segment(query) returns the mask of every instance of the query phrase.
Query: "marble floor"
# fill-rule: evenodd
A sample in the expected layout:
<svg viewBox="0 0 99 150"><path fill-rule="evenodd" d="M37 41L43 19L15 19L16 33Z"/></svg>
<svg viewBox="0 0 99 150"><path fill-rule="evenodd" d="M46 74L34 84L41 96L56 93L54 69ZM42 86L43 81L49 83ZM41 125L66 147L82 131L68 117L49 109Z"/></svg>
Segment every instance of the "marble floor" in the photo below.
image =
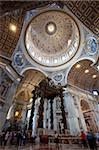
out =
<svg viewBox="0 0 99 150"><path fill-rule="evenodd" d="M0 150L90 150L88 149L84 149L80 147L77 145L73 145L65 144L59 145L59 149L58 147L57 149L55 144L46 145L42 144L42 145L37 144L33 145L34 144L30 145L31 144L23 146L18 147L14 145L15 146L10 146L0 147Z"/></svg>

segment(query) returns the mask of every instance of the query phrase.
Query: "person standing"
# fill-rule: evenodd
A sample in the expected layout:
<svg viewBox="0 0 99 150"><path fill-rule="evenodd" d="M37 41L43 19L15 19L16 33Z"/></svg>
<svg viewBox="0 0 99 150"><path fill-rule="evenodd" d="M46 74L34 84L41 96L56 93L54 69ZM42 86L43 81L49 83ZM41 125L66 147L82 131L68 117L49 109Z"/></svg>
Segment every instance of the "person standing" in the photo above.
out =
<svg viewBox="0 0 99 150"><path fill-rule="evenodd" d="M0 136L0 144L1 146L4 145L5 137L5 133L3 131Z"/></svg>
<svg viewBox="0 0 99 150"><path fill-rule="evenodd" d="M10 144L13 145L14 141L13 143L14 139L14 132L12 130L10 133Z"/></svg>
<svg viewBox="0 0 99 150"><path fill-rule="evenodd" d="M80 134L81 140L81 142L84 148L88 148L86 139L86 135L83 130L82 132L81 130L81 136Z"/></svg>
<svg viewBox="0 0 99 150"><path fill-rule="evenodd" d="M59 150L60 148L59 141L60 137L58 133L55 131L55 137L56 149Z"/></svg>
<svg viewBox="0 0 99 150"><path fill-rule="evenodd" d="M91 130L87 132L87 138L90 149L91 150L97 150L96 139L94 133L93 134L92 130Z"/></svg>
<svg viewBox="0 0 99 150"><path fill-rule="evenodd" d="M6 135L5 133L4 145L5 146L6 146L9 136L9 131L7 131Z"/></svg>
<svg viewBox="0 0 99 150"><path fill-rule="evenodd" d="M17 137L17 145L20 146L22 145L22 135L21 131L18 131L16 135Z"/></svg>
<svg viewBox="0 0 99 150"><path fill-rule="evenodd" d="M97 132L96 133L96 140L99 145L99 131Z"/></svg>

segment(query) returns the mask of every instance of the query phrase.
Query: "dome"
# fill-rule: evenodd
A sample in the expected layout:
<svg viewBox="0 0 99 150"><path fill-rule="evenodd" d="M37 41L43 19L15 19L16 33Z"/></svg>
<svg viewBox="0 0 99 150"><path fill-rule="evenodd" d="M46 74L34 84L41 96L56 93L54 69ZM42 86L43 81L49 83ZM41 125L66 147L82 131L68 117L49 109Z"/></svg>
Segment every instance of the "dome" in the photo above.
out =
<svg viewBox="0 0 99 150"><path fill-rule="evenodd" d="M43 12L32 18L31 22L28 25L25 36L25 45L28 52L32 59L38 63L45 66L58 66L63 64L69 61L76 53L78 49L79 43L79 30L77 25L73 18L63 11L57 10L51 10Z"/></svg>

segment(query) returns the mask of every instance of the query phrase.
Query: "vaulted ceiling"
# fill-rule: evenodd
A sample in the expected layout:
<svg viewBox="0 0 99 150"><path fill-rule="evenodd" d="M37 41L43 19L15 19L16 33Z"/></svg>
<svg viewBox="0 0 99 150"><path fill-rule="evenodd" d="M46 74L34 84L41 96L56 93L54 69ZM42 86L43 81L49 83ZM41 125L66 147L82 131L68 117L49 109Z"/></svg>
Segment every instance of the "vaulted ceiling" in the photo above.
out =
<svg viewBox="0 0 99 150"><path fill-rule="evenodd" d="M7 59L11 59L11 55L12 55L18 41L22 27L23 22L24 18L23 19L24 15L22 9L18 10L15 12L11 12L13 13L4 16L0 18L0 54L2 57L6 57ZM16 26L17 27L16 32L11 31L10 28L10 27L12 24Z"/></svg>
<svg viewBox="0 0 99 150"><path fill-rule="evenodd" d="M5 56L3 57L11 58L11 56L15 48L19 38L23 23L25 11L29 10L38 8L43 7L49 4L55 3L55 1L40 1L20 2L6 1L8 2L2 1L0 3L0 55ZM69 8L72 13L86 26L93 32L97 35L99 35L99 5L98 1L77 1L61 1L63 2L56 1L57 4L61 7L65 5ZM17 26L17 32L11 32L9 28L10 24L13 24Z"/></svg>
<svg viewBox="0 0 99 150"><path fill-rule="evenodd" d="M98 36L99 36L99 1L88 1L90 0L86 1L88 0L84 1L80 1L80 0L78 1L66 1L64 2L66 5L75 16L88 28Z"/></svg>
<svg viewBox="0 0 99 150"><path fill-rule="evenodd" d="M36 85L37 87L39 83L45 78L47 77L42 73L36 70L27 70L23 75L23 77L18 87L16 94L16 99L23 100L27 101L28 100L32 97L32 92L35 88Z"/></svg>
<svg viewBox="0 0 99 150"><path fill-rule="evenodd" d="M93 68L93 66L91 66L92 62L88 60L84 60L77 62L71 69L68 75L68 84L73 85L85 90L92 92L94 90L99 90L99 71Z"/></svg>
<svg viewBox="0 0 99 150"><path fill-rule="evenodd" d="M42 7L48 4L50 2L38 2L34 1L26 2L21 2L17 1L19 2L8 1L4 2L6 1L1 1L0 4L0 56L5 57L8 59L11 59L11 55L13 54L13 50L14 51L16 46L19 39L19 38L21 31L24 19L24 16L27 10L33 9L37 8ZM14 32L10 30L10 26L11 24L15 25L17 28L16 27L16 32Z"/></svg>
<svg viewBox="0 0 99 150"><path fill-rule="evenodd" d="M8 60L4 63L11 63L11 57L14 51L20 36L21 31L24 19L25 12L28 10L34 9L47 6L48 5L53 3L57 3L61 9L62 8L63 8L65 4L71 12L87 27L94 33L98 36L99 34L99 2L97 1L67 1L63 0L65 1L33 1L25 2L27 1L22 2L8 1L9 2L1 1L0 4L0 62L5 61L5 58ZM88 90L92 91L92 89L98 89L99 85L99 76L98 71L97 71L91 66L91 62L86 60L79 62L81 64L81 68L76 69L74 65L70 72L68 78L68 83L77 86L86 90ZM27 72L23 79L21 83L21 87L23 88L23 86L25 90L28 86L30 90L31 85L32 87L31 83L35 84L34 74L37 78L37 74L30 71L29 74ZM10 30L10 25L13 24L16 26L16 32L14 32ZM90 70L88 74L85 74L84 72L87 68ZM92 79L92 75L93 75L96 74L97 76L97 78ZM10 62L7 61L10 60ZM33 76L33 81L32 79Z"/></svg>

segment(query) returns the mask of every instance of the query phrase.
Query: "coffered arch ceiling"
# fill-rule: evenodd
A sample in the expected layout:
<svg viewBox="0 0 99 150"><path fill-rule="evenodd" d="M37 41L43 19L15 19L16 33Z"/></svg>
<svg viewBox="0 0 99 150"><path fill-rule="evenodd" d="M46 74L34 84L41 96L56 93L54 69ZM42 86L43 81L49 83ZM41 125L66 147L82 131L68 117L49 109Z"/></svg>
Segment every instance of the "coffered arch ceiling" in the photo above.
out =
<svg viewBox="0 0 99 150"><path fill-rule="evenodd" d="M94 69L92 65L91 67L92 62L89 60L82 60L78 62L71 68L71 69L68 75L67 80L68 84L79 87L79 88L92 92L94 90L99 90L99 74L98 70Z"/></svg>
<svg viewBox="0 0 99 150"><path fill-rule="evenodd" d="M1 2L0 3L0 47L0 61L3 61L3 58L11 59L11 57L14 51L20 36L21 31L24 19L24 15L27 10L30 10L45 6L53 3L52 1L43 1L19 2L7 2L3 1ZM97 35L99 35L99 2L97 1L54 1L55 4L56 3L62 8L63 8L65 4L73 14L87 27L94 33ZM84 72L85 66L88 67L90 66L91 62L86 60L80 62L82 66L83 69L79 68L79 71L76 70L75 66L73 66L69 74L68 79L68 83L72 84L84 89L92 91L94 89L98 89L99 85L98 80L99 82L99 75L97 71L91 67L90 68L90 74L86 74L85 76ZM16 27L16 32L12 32L9 28L10 24L14 24ZM24 87L25 86L26 87L31 84L26 84L25 85L24 77L22 81L23 83L24 80L24 84L22 83L20 86L18 89L20 89ZM92 75L93 73L97 74L97 78L93 79L92 80ZM8 64L9 62L7 61L6 63ZM29 74L31 72L30 70Z"/></svg>
<svg viewBox="0 0 99 150"><path fill-rule="evenodd" d="M0 42L0 55L7 56L5 57L10 58L15 48L19 38L22 27L25 12L28 10L39 8L45 6L49 4L55 3L59 5L62 9L65 4L76 17L84 24L93 32L97 35L99 35L99 11L98 6L99 8L99 2L97 1L55 1L41 1L23 2L18 2L8 1L10 2L1 1L0 4ZM10 23L11 23L17 26L17 32L15 33L9 30L9 27Z"/></svg>
<svg viewBox="0 0 99 150"><path fill-rule="evenodd" d="M29 10L37 8L42 7L48 4L50 2L38 2L34 1L30 2L17 2L19 1L15 2L11 1L12 2L8 1L1 1L0 4L0 56L5 57L3 58L11 59L11 55L12 55L14 51L16 46L19 39L22 28L23 23L24 19L24 16L27 10ZM14 25L16 27L16 31L13 32L10 28L10 25ZM2 61L1 59L0 57L0 61Z"/></svg>
<svg viewBox="0 0 99 150"><path fill-rule="evenodd" d="M15 98L19 100L25 100L25 101L29 100L32 96L32 92L34 89L36 85L37 87L39 83L45 78L47 77L41 72L36 70L29 69L31 70L29 70L25 71L23 75L23 77L18 87Z"/></svg>
<svg viewBox="0 0 99 150"><path fill-rule="evenodd" d="M0 16L2 16L8 13L16 10L21 9L23 8L24 10L24 12L28 10L34 9L46 6L47 5L52 3L54 2L48 1L41 1L35 0L33 1L8 1L4 2L6 1L1 1L0 4L0 9L1 7L0 12Z"/></svg>
<svg viewBox="0 0 99 150"><path fill-rule="evenodd" d="M24 20L23 16L24 18L24 15L22 9L18 10L14 12L10 13L12 14L5 15L5 16L0 18L0 55L3 57L7 57L5 58L10 59L12 54L13 54L15 48L19 38L21 32L22 26ZM13 24L16 28L16 31L12 31L10 28Z"/></svg>
<svg viewBox="0 0 99 150"><path fill-rule="evenodd" d="M86 1L82 1L78 0L80 1L64 1L64 3L75 16L88 28L95 34L98 36L99 36L99 1L88 1L90 0Z"/></svg>

